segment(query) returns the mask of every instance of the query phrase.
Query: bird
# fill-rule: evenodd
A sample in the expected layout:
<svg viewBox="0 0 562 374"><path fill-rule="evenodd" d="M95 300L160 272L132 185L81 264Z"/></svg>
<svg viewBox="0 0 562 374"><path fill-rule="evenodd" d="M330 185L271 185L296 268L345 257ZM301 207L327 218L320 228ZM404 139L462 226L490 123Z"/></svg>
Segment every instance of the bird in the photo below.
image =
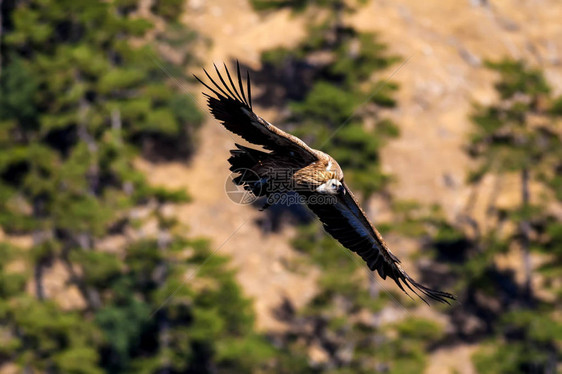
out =
<svg viewBox="0 0 562 374"><path fill-rule="evenodd" d="M225 128L260 149L241 145L236 142L229 159L230 170L238 175L233 181L238 185L258 196L270 197L293 191L302 196L305 204L320 220L326 232L338 241L346 248L358 254L365 262L370 270L377 273L382 279L391 278L404 293L411 297L406 288L428 304L428 299L447 304L456 299L454 295L446 292L431 289L417 282L405 272L399 258L393 254L379 232L369 220L345 180L343 171L335 159L322 151L312 148L299 138L280 129L259 116L253 111L249 70L246 73L246 87L244 87L239 61L236 65L237 76L234 81L225 63L223 76L215 63L216 76L214 80L207 70L203 70L210 83L206 83L196 75L193 77L211 92L204 92L210 112ZM269 198L264 210L270 203Z"/></svg>

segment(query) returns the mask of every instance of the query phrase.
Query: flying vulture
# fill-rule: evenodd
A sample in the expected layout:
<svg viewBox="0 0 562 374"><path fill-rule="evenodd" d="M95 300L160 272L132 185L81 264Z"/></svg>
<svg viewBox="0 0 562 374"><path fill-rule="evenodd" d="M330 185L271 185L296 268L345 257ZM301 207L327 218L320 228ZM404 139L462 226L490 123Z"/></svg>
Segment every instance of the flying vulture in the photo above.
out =
<svg viewBox="0 0 562 374"><path fill-rule="evenodd" d="M376 228L372 225L344 180L344 174L336 160L324 152L311 148L300 139L281 130L260 117L253 112L249 72L246 77L246 89L243 84L239 64L237 64L237 80L233 81L225 63L226 81L215 64L218 80L212 78L207 71L204 71L211 83L207 84L195 76L198 81L211 91L210 95L205 93L211 113L228 130L257 146L261 146L265 151L247 147L237 144L228 161L231 165L230 170L240 174L233 181L258 196L268 196L272 194L292 190L302 196L306 204L318 217L323 224L325 230L345 247L361 256L371 270L376 271L384 279L389 276L407 295L404 285L427 303L425 297L441 302L448 303L456 298L448 293L430 289L412 279L403 269L398 258L392 253ZM286 173L277 173L280 169Z"/></svg>

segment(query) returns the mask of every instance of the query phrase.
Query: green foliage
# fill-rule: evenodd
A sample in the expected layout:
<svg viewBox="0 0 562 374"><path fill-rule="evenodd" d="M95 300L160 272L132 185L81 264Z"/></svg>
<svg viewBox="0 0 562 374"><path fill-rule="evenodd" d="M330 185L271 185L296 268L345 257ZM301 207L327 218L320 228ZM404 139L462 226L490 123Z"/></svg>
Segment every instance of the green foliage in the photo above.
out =
<svg viewBox="0 0 562 374"><path fill-rule="evenodd" d="M232 272L225 268L226 259L211 255L207 243L176 238L167 246L161 249L156 241L144 241L136 243L128 249L124 261L125 269L109 283L113 294L105 302L106 307L97 312L96 319L105 335L104 350L108 351L111 359L106 364L114 370L122 370L152 372L158 368L152 360L158 356L175 372L190 371L213 364L219 369L239 371L249 371L260 366L273 357L275 350L264 338L253 333L253 315L249 301L243 297ZM186 252L191 253L189 257L181 261L174 260L175 255ZM197 270L197 277L185 280L185 274ZM165 345L159 340L166 336Z"/></svg>
<svg viewBox="0 0 562 374"><path fill-rule="evenodd" d="M6 302L12 297L24 291L26 278L25 275L17 272L8 272L8 266L19 258L17 251L17 249L6 243L0 242L0 318L4 316L8 306Z"/></svg>
<svg viewBox="0 0 562 374"><path fill-rule="evenodd" d="M514 61L509 59L505 59L497 62L487 61L486 66L500 73L501 79L494 85L503 100L509 99L519 94L523 93L532 97L536 97L542 94L548 94L551 90L545 79L541 70L537 69L528 69L522 61Z"/></svg>
<svg viewBox="0 0 562 374"><path fill-rule="evenodd" d="M438 341L443 335L443 329L437 324L428 320L411 317L398 323L391 325L386 328L389 332L393 332L394 338L387 336L380 349L380 355L383 359L379 365L388 368L388 372L393 374L410 373L423 373L427 360L424 353L430 345Z"/></svg>
<svg viewBox="0 0 562 374"><path fill-rule="evenodd" d="M555 116L562 116L562 97L557 97L553 102L551 107L550 108L550 114L554 115Z"/></svg>
<svg viewBox="0 0 562 374"><path fill-rule="evenodd" d="M35 98L37 94L38 83L36 78L31 72L27 64L20 58L14 58L11 64L3 68L3 73L0 77L0 87L2 94L0 97L0 122L7 121L11 119L15 119L20 123L27 127L31 127L36 126L37 114L37 109L34 104ZM7 141L7 131L14 124L6 123L2 127L6 126L8 128L3 131L3 136L0 140L3 143Z"/></svg>
<svg viewBox="0 0 562 374"><path fill-rule="evenodd" d="M121 262L115 255L107 253L95 251L73 251L70 255L70 260L81 267L84 273L83 279L85 283L99 289L105 288L113 278L119 275L121 266Z"/></svg>
<svg viewBox="0 0 562 374"><path fill-rule="evenodd" d="M560 359L560 355L556 349L555 342L562 340L562 325L556 320L549 318L549 311L539 311L523 310L506 314L502 319L502 329L508 334L502 345L489 344L477 352L474 357L475 365L479 373L489 374L541 372L556 372L556 361Z"/></svg>
<svg viewBox="0 0 562 374"><path fill-rule="evenodd" d="M7 356L16 358L18 364L24 367L37 370L52 370L64 372L83 373L99 373L103 372L97 365L99 355L94 347L100 338L96 328L89 320L84 320L77 312L62 312L54 302L41 302L24 295L12 299L2 315L3 325L10 330L17 329L17 335L12 332L8 333L12 340L11 349L6 352Z"/></svg>
<svg viewBox="0 0 562 374"><path fill-rule="evenodd" d="M313 87L303 102L296 102L291 105L291 109L294 114L300 118L305 118L311 121L323 123L327 122L330 126L334 127L343 122L349 117L353 110L357 98L350 93L332 83L324 81L320 81L315 83Z"/></svg>
<svg viewBox="0 0 562 374"><path fill-rule="evenodd" d="M173 21L178 22L179 18L183 11L184 1L182 0L156 0L152 6L152 11L163 18L167 21Z"/></svg>
<svg viewBox="0 0 562 374"><path fill-rule="evenodd" d="M255 331L251 302L244 297L225 258L213 255L206 240L190 240L175 235L177 223L163 213L162 205L190 201L187 192L150 186L141 173L133 168L133 160L140 155L152 156L161 142L172 156L185 155L193 146L195 133L203 118L194 100L169 82L161 67L183 81L182 69L195 61L191 49L196 36L177 23L160 31L138 15L132 16L138 5L136 1L91 2L33 0L15 3L4 14L2 48L2 73L0 80L0 220L2 235L21 234L33 238L33 245L27 252L0 242L0 367L10 362L23 372L101 373L108 372L249 372L277 364L277 349ZM56 275L80 294L71 298L86 305L64 310L53 298L52 292L46 285L45 274L52 265L59 265L67 271ZM162 0L153 3L154 17L177 22L184 1ZM181 68L157 53L161 46L181 45L174 50L183 58ZM149 30L155 41L148 45L139 41L149 39ZM28 293L32 283L34 296Z"/></svg>
<svg viewBox="0 0 562 374"><path fill-rule="evenodd" d="M560 274L561 263L557 248L559 219L549 213L547 207L553 204L557 195L558 171L562 138L556 128L560 121L558 102L550 97L551 88L539 69L529 68L524 62L507 60L496 62L488 62L487 66L499 74L499 79L495 86L498 96L498 101L488 106L476 105L472 116L474 131L470 139L469 153L479 161L479 168L468 178L471 183L478 184L486 174L495 174L497 178L502 178L504 174L517 172L520 176L521 205L502 210L491 207L487 213L497 224L476 236L462 264L455 267L462 276L459 288L469 290L467 294L476 294L472 302L490 297L495 300L504 300L499 308L492 312L488 305L476 306L494 316L494 323L485 320L494 336L473 358L479 373L503 373L554 372L560 361L559 347L556 343L562 336L559 323L552 313L552 308L559 303L561 294L551 280ZM532 294L531 288L527 286L524 291L519 291L515 283L497 269L495 263L499 255L508 253L517 241L527 256L530 251L540 251L549 254L549 259L539 270L548 279L543 286L556 298L545 301ZM503 234L502 226L509 222L517 230L511 235ZM530 185L541 186L545 192L541 195L531 192ZM530 286L533 273L526 273L526 282Z"/></svg>
<svg viewBox="0 0 562 374"><path fill-rule="evenodd" d="M320 9L326 9L330 10L336 8L344 9L349 12L356 11L355 5L364 4L367 0L359 0L347 2L343 2L340 0L251 0L250 2L255 10L259 11L276 10L286 8L293 10L295 12L302 12L310 8L317 10Z"/></svg>
<svg viewBox="0 0 562 374"><path fill-rule="evenodd" d="M295 11L302 11L313 1L309 0L250 0L251 5L255 10L260 11L275 10L285 8L289 8Z"/></svg>
<svg viewBox="0 0 562 374"><path fill-rule="evenodd" d="M346 293L350 296L356 297L359 290L354 284L361 280L357 276L358 264L345 255L340 245L324 233L318 231L318 225L303 226L299 230L299 234L294 240L292 244L299 251L305 253L310 260L325 270L318 283L322 286L322 292L317 297L314 303L319 304L324 307L326 303L331 302L330 298L339 293ZM332 275L336 271L340 274L337 278Z"/></svg>
<svg viewBox="0 0 562 374"><path fill-rule="evenodd" d="M519 171L526 168L535 168L538 162L546 162L560 146L560 139L553 130L554 123L549 113L555 113L555 110L549 110L547 106L552 104L548 96L550 89L541 71L526 67L524 63L520 61L504 60L496 63L488 62L487 66L499 73L500 79L495 86L500 98L499 103L486 107L476 105L472 118L475 128L471 136L469 154L482 160L482 169L494 172Z"/></svg>
<svg viewBox="0 0 562 374"><path fill-rule="evenodd" d="M360 186L365 197L369 197L378 191L382 190L390 180L388 175L384 174L381 168L379 152L381 145L380 133L367 131L358 124L350 123L337 132L325 149L330 154L337 159L341 167L348 172L346 174L346 179L352 186Z"/></svg>

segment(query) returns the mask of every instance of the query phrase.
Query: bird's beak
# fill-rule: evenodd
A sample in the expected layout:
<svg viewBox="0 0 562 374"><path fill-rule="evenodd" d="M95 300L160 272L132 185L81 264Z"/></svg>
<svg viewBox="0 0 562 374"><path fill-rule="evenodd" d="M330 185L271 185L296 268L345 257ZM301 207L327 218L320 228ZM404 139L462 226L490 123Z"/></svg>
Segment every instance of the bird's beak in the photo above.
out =
<svg viewBox="0 0 562 374"><path fill-rule="evenodd" d="M338 193L342 193L345 194L345 190L343 184L340 184L338 187L337 191Z"/></svg>

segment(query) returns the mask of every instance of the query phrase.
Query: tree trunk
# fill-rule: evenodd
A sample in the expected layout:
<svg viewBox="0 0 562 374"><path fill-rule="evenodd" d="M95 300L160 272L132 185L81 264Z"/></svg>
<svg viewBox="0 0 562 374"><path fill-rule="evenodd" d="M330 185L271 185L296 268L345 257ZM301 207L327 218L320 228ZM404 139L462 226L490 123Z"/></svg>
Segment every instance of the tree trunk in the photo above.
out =
<svg viewBox="0 0 562 374"><path fill-rule="evenodd" d="M523 259L525 282L525 296L529 302L532 297L532 285L531 281L532 275L532 270L530 254L529 252L530 248L530 223L527 216L530 198L529 189L529 170L525 167L521 173L521 185L522 203L523 217L520 224L521 246Z"/></svg>
<svg viewBox="0 0 562 374"><path fill-rule="evenodd" d="M119 109L114 109L111 114L111 123L112 129L116 132L119 144L123 143L122 142L122 123L120 111Z"/></svg>
<svg viewBox="0 0 562 374"><path fill-rule="evenodd" d="M89 169L86 177L89 182L89 191L92 195L96 195L98 191L99 179L99 168L96 159L94 155L97 153L98 147L94 138L88 131L87 124L87 114L90 109L90 107L85 98L81 98L79 104L78 117L79 115L78 133L79 139L87 145L89 151L92 156Z"/></svg>
<svg viewBox="0 0 562 374"><path fill-rule="evenodd" d="M82 296L86 302L90 310L94 311L100 309L102 305L101 296L97 289L90 287L86 285L82 277L77 274L70 260L69 260L67 251L64 251L61 257L62 261L66 268L70 276L70 281L77 286Z"/></svg>
<svg viewBox="0 0 562 374"><path fill-rule="evenodd" d="M486 215L487 219L485 220L486 225L484 228L486 231L489 227L491 217L492 218L497 218L497 213L498 211L496 205L498 197L501 195L503 184L503 179L502 175L494 175L494 184L489 199L487 203L486 211Z"/></svg>
<svg viewBox="0 0 562 374"><path fill-rule="evenodd" d="M89 168L85 177L88 181L88 193L94 196L98 195L99 179L99 167L95 156L98 150L96 139L88 132L88 121L87 116L90 109L90 103L83 97L79 99L78 108L78 136L81 141L85 143L91 156ZM86 300L90 309L95 310L101 308L102 304L101 296L99 292L96 288L86 284L83 279L75 272L69 259L65 258L66 262L72 278ZM73 233L73 238L82 251L90 251L94 250L94 238L90 232L84 231L85 232ZM79 73L76 77L77 82L82 82L82 78ZM114 117L111 122L115 122Z"/></svg>
<svg viewBox="0 0 562 374"><path fill-rule="evenodd" d="M42 301L45 297L43 283L43 264L41 260L34 265L34 273L35 291L37 299Z"/></svg>
<svg viewBox="0 0 562 374"><path fill-rule="evenodd" d="M337 1L332 5L334 19L332 21L331 28L328 32L327 37L328 44L332 50L334 49L342 43L343 39L343 30L344 32L343 21L344 5L343 1Z"/></svg>
<svg viewBox="0 0 562 374"><path fill-rule="evenodd" d="M161 367L159 371L160 374L169 374L171 365L168 351L169 349L170 341L169 324L166 310L162 310L164 311L159 319L158 326L158 335L159 347L161 354Z"/></svg>
<svg viewBox="0 0 562 374"><path fill-rule="evenodd" d="M34 265L34 274L35 290L36 296L38 300L44 300L45 296L43 280L43 272L44 268L49 261L49 259L45 259L42 255L41 258L36 258ZM35 247L43 244L48 236L48 232L39 229L35 229L32 234L33 246ZM43 216L42 205L41 200L35 199L33 203L33 216L35 219L39 219Z"/></svg>

